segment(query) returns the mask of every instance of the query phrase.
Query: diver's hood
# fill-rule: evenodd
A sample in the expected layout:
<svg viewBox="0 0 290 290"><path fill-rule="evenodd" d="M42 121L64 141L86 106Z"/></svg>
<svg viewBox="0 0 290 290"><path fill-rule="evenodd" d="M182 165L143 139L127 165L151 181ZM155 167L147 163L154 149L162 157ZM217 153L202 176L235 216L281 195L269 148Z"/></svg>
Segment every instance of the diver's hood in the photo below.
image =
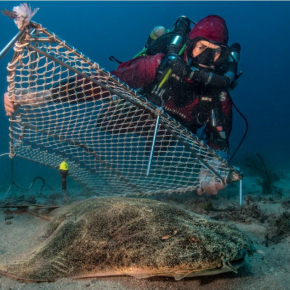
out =
<svg viewBox="0 0 290 290"><path fill-rule="evenodd" d="M219 65L227 58L229 51L227 44L229 36L227 27L224 19L219 16L214 15L210 15L202 19L194 25L192 29L189 34L189 42L186 53L188 58L192 57L191 54L193 48L195 44L198 40L206 40L214 44L220 45L222 48L222 54L219 61L214 65ZM200 62L197 58L194 62L208 65L212 65L202 61ZM209 56L204 55L199 57L200 58L204 57L205 59ZM211 52L206 52L209 53Z"/></svg>
<svg viewBox="0 0 290 290"><path fill-rule="evenodd" d="M214 15L210 15L202 19L198 22L196 23L192 29L189 34L189 38L190 40L194 40L196 38L201 38L206 39L211 42L214 43L221 45L227 45L229 36L228 35L228 30L224 19L219 16Z"/></svg>

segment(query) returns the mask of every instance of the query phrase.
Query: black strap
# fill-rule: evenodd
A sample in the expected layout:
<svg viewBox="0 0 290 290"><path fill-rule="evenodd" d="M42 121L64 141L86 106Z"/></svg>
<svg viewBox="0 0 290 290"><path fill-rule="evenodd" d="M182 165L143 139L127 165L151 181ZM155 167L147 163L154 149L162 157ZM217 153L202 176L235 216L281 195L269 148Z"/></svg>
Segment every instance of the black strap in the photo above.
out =
<svg viewBox="0 0 290 290"><path fill-rule="evenodd" d="M110 56L109 59L110 61L114 61L120 64L123 62L117 59L113 56Z"/></svg>

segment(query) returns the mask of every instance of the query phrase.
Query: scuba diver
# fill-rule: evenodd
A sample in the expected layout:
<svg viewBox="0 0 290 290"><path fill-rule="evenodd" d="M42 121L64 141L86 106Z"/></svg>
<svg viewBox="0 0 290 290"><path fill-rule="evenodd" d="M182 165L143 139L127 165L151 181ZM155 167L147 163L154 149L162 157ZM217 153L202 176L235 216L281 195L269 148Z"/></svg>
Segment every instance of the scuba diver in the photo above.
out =
<svg viewBox="0 0 290 290"><path fill-rule="evenodd" d="M111 72L124 82L134 89L138 89L140 93L158 105L162 101L164 110L192 132L196 134L198 129L205 126L204 130L206 135L207 144L219 153L223 158L227 159L229 151L229 138L232 127L232 102L229 93L230 86L235 82L237 75L237 64L238 60L234 57L229 57L232 50L228 46L228 30L225 21L219 16L212 15L204 18L194 25L188 36L189 39L183 54L179 55L176 53L167 54L159 53L152 55L141 56L127 62L121 63L117 69ZM163 67L167 65L173 70L165 89L158 94L152 94L156 89L156 84L159 80L159 74L162 74ZM234 44L235 52L238 44ZM180 21L186 21L185 18Z"/></svg>
<svg viewBox="0 0 290 290"><path fill-rule="evenodd" d="M175 34L170 38L166 32L155 40L159 44L149 44L147 48L147 55L138 57L125 63L121 63L117 69L111 73L115 75L157 105L161 105L165 111L193 133L197 134L198 129L203 128L203 134L208 146L215 150L224 160L229 158L229 139L232 128L232 102L229 91L235 87L238 78L237 67L239 59L240 46L237 42L228 47L228 30L224 19L215 15L211 15L202 19L189 30L190 20L185 17L179 17L179 27L174 29ZM212 184L213 180L208 170L201 169L200 177L201 187L197 193L209 193L216 194L218 189L224 188L221 184ZM160 88L159 84L169 66L171 70L171 74L164 88ZM163 40L168 42L168 38L171 42L167 52L156 53L156 51L164 50ZM178 44L177 34L183 41ZM185 51L177 52L183 46ZM218 169L218 163L212 165Z"/></svg>
<svg viewBox="0 0 290 290"><path fill-rule="evenodd" d="M119 65L117 69L110 72L158 106L162 106L165 111L193 133L196 134L198 129L203 129L204 138L208 146L215 150L224 159L228 159L229 149L229 139L232 128L232 102L229 91L234 88L238 77L237 70L240 49L240 45L236 43L228 47L228 30L224 19L215 15L210 15L200 20L190 29L191 20L183 16L177 19L173 29L169 32L159 27L159 34L154 40L154 35L150 35L143 51L145 53ZM217 194L218 190L224 188L224 184L215 182L212 173L207 169L201 168L199 176L200 180L200 187L196 193L201 194L206 193ZM13 103L8 100L7 94L5 94L4 103L7 116L11 115L15 110ZM211 165L218 170L219 160ZM50 97L51 91L48 96L46 91L42 97L46 98ZM78 95L71 98L79 98Z"/></svg>

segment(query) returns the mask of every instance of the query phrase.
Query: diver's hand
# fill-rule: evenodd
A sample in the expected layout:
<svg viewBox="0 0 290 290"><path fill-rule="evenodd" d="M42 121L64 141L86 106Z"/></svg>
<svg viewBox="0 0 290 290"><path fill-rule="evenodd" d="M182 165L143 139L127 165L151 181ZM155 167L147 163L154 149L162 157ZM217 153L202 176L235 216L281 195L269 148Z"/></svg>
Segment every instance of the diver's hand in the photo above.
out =
<svg viewBox="0 0 290 290"><path fill-rule="evenodd" d="M12 116L12 115L15 111L16 109L14 104L15 100L15 97L12 98L12 100L9 100L7 91L4 95L4 106L6 113L7 116Z"/></svg>
<svg viewBox="0 0 290 290"><path fill-rule="evenodd" d="M42 92L37 92L34 90L29 90L26 89L22 90L16 90L14 95L10 101L6 92L4 95L4 105L7 117L8 116L12 116L13 113L17 110L19 106L24 105L29 105L32 107L39 107L52 100L51 90L40 91Z"/></svg>
<svg viewBox="0 0 290 290"><path fill-rule="evenodd" d="M179 55L173 54L169 55L168 56L168 62L172 71L172 76L178 77L181 78L185 75L186 65L182 58Z"/></svg>
<svg viewBox="0 0 290 290"><path fill-rule="evenodd" d="M226 185L221 181L217 181L214 174L208 169L204 167L201 167L199 174L199 178L200 186L197 190L198 195L201 195L205 193L207 194L211 194L215 195L217 194L219 190L224 189ZM220 163L222 163L217 159L215 159L210 162L209 163L210 166L217 171L219 170Z"/></svg>

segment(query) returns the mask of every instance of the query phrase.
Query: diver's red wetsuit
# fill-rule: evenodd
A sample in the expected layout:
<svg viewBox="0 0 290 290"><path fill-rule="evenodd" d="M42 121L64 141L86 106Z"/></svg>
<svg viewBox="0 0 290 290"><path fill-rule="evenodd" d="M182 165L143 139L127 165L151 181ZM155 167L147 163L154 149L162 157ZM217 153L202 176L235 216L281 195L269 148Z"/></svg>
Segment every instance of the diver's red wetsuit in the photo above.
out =
<svg viewBox="0 0 290 290"><path fill-rule="evenodd" d="M176 81L170 84L170 89L163 107L165 111L194 133L205 124L206 127L207 142L209 146L216 150L228 151L228 139L230 135L232 126L232 103L226 87L216 85L214 86L207 86L202 83L185 81L181 83ZM155 78L157 70L165 55L160 53L153 56L143 56L121 64L116 70L110 72L134 89L145 88L149 87ZM220 128L213 127L210 121L213 98L217 98L219 101L221 115L220 117L226 138L220 138L218 130Z"/></svg>

